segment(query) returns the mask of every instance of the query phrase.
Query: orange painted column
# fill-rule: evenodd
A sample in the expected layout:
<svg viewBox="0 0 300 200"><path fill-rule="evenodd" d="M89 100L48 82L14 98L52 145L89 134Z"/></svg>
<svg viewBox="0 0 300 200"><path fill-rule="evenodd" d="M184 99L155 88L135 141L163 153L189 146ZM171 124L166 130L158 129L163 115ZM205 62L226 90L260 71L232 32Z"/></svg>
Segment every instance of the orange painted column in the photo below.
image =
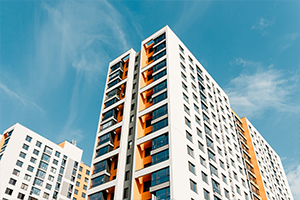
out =
<svg viewBox="0 0 300 200"><path fill-rule="evenodd" d="M259 168L258 162L257 159L252 141L248 127L247 122L245 117L244 116L241 120L242 122L242 126L244 130L244 136L245 136L247 140L247 144L249 148L249 153L251 157L251 162L253 166L254 170L254 173L256 177L256 182L259 188L259 192L260 196L263 200L267 200L267 198L261 175Z"/></svg>

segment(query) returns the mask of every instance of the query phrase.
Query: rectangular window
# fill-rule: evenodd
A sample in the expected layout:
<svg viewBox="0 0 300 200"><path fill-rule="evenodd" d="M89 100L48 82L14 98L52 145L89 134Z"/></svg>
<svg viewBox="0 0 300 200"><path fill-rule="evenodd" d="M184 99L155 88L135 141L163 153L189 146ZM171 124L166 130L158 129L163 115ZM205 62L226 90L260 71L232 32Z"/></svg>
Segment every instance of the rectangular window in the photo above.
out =
<svg viewBox="0 0 300 200"><path fill-rule="evenodd" d="M20 152L19 156L23 158L27 157L26 156L26 154L22 152Z"/></svg>
<svg viewBox="0 0 300 200"><path fill-rule="evenodd" d="M202 178L203 182L204 182L208 184L207 176L203 171L202 174Z"/></svg>
<svg viewBox="0 0 300 200"><path fill-rule="evenodd" d="M213 191L219 193L217 194L221 194L220 191L220 184L213 179L212 178L212 183Z"/></svg>
<svg viewBox="0 0 300 200"><path fill-rule="evenodd" d="M201 156L200 157L200 163L205 167L206 167L206 163L205 159Z"/></svg>
<svg viewBox="0 0 300 200"><path fill-rule="evenodd" d="M190 128L191 128L191 124L190 120L188 120L185 116L185 124Z"/></svg>
<svg viewBox="0 0 300 200"><path fill-rule="evenodd" d="M194 157L194 153L193 149L188 146L187 145L187 150L188 154L192 157Z"/></svg>
<svg viewBox="0 0 300 200"><path fill-rule="evenodd" d="M188 104L189 102L188 96L183 93L183 98Z"/></svg>
<svg viewBox="0 0 300 200"><path fill-rule="evenodd" d="M25 140L29 142L31 142L32 139L33 138L27 135Z"/></svg>
<svg viewBox="0 0 300 200"><path fill-rule="evenodd" d="M184 90L188 91L188 87L183 83L182 82L182 86Z"/></svg>
<svg viewBox="0 0 300 200"><path fill-rule="evenodd" d="M196 174L195 169L195 165L191 164L193 163L188 162L189 170L191 172L194 174Z"/></svg>
<svg viewBox="0 0 300 200"><path fill-rule="evenodd" d="M181 76L186 82L187 80L186 76L182 73L181 72Z"/></svg>
<svg viewBox="0 0 300 200"><path fill-rule="evenodd" d="M25 144L23 144L22 148L26 150L28 150L29 146Z"/></svg>
<svg viewBox="0 0 300 200"><path fill-rule="evenodd" d="M192 142L192 135L188 132L186 130L186 136L189 141Z"/></svg>
<svg viewBox="0 0 300 200"><path fill-rule="evenodd" d="M190 186L191 190L195 192L196 194L197 192L197 184L193 181L190 179Z"/></svg>
<svg viewBox="0 0 300 200"><path fill-rule="evenodd" d="M16 165L20 167L22 167L23 163L22 161L17 160Z"/></svg>
<svg viewBox="0 0 300 200"><path fill-rule="evenodd" d="M227 180L225 175L223 174L222 173L222 178L223 182L227 184Z"/></svg>
<svg viewBox="0 0 300 200"><path fill-rule="evenodd" d="M184 111L189 115L190 115L190 111L188 107L185 105L184 106Z"/></svg>
<svg viewBox="0 0 300 200"><path fill-rule="evenodd" d="M210 170L211 174L217 176L218 178L218 172L216 167L214 167L211 163L210 166Z"/></svg>
<svg viewBox="0 0 300 200"><path fill-rule="evenodd" d="M198 141L198 147L203 153L204 151L204 145L202 143Z"/></svg>
<svg viewBox="0 0 300 200"><path fill-rule="evenodd" d="M204 190L204 199L206 200L210 200L210 195L208 191L204 189L203 192Z"/></svg>
<svg viewBox="0 0 300 200"><path fill-rule="evenodd" d="M165 168L155 172L151 174L151 186L153 186L163 183L167 181L169 181L169 167L167 168Z"/></svg>
<svg viewBox="0 0 300 200"><path fill-rule="evenodd" d="M25 180L30 181L31 177L30 175L26 174L25 173L24 178Z"/></svg>

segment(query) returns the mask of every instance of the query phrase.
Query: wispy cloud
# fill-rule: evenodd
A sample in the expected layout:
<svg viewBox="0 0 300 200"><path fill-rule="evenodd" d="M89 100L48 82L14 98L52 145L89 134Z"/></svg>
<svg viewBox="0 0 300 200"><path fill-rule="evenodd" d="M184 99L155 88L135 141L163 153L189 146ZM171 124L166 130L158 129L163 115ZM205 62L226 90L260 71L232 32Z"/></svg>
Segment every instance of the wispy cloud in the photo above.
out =
<svg viewBox="0 0 300 200"><path fill-rule="evenodd" d="M291 190L294 198L296 200L296 199L300 199L300 189L299 191L300 185L300 164L295 166L288 168L287 170L287 177L289 184Z"/></svg>
<svg viewBox="0 0 300 200"><path fill-rule="evenodd" d="M41 83L40 90L44 90L46 85L55 88L60 87L59 84L63 83L67 77L72 76L72 80L75 80L72 89L69 107L69 113L67 116L66 122L62 129L61 134L56 137L58 141L75 139L79 142L84 139L82 130L76 128L76 120L78 117L78 110L80 106L78 102L81 93L88 90L92 86L99 83L99 79L105 80L105 73L107 69L108 62L112 59L109 52L119 52L120 54L129 49L130 44L126 34L127 26L121 13L117 10L108 1L94 1L90 2L76 1L57 2L42 2L43 13L38 13L40 17L45 19L42 25L38 20L36 23L36 56L35 54L36 62L33 76L38 76L37 78Z"/></svg>
<svg viewBox="0 0 300 200"><path fill-rule="evenodd" d="M274 24L274 20L271 20L273 21L263 18L261 18L257 20L255 24L251 27L251 29L258 30L262 35L266 35L267 33L268 28Z"/></svg>
<svg viewBox="0 0 300 200"><path fill-rule="evenodd" d="M23 106L31 108L36 109L43 113L45 112L42 108L35 103L31 101L24 97L24 95L20 94L19 94L6 86L6 85L0 82L0 88L4 93L5 91L6 95L4 94L1 91L0 94L2 93L2 95L0 95L0 96L4 97L4 96L8 95L12 100L16 100L20 102Z"/></svg>
<svg viewBox="0 0 300 200"><path fill-rule="evenodd" d="M300 108L298 104L294 104L291 100L293 95L297 95L297 89L299 86L298 80L300 75L295 73L293 77L285 78L282 72L274 68L272 64L268 66L264 66L262 63L258 62L248 61L240 58L235 61L230 63L233 64L243 66L245 70L237 77L231 80L229 84L225 90L226 90L230 98L231 103L234 110L248 116L252 116L263 113L267 109L274 109L278 111L287 112L299 112ZM248 68L252 68L252 72L249 72Z"/></svg>
<svg viewBox="0 0 300 200"><path fill-rule="evenodd" d="M282 47L283 51L284 50L292 46L299 37L300 34L298 33L291 33L293 34L288 34L284 37L283 42L285 43Z"/></svg>

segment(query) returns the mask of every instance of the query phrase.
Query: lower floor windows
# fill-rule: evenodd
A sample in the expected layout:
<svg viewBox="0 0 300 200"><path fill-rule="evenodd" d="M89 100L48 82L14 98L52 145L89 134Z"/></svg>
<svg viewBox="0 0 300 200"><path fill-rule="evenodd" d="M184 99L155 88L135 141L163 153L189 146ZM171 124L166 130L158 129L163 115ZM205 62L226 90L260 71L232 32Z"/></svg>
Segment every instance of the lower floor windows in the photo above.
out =
<svg viewBox="0 0 300 200"><path fill-rule="evenodd" d="M169 181L169 167L167 168L165 168L155 172L151 174L151 186L153 186L163 183L167 181Z"/></svg>
<svg viewBox="0 0 300 200"><path fill-rule="evenodd" d="M168 187L169 188L165 188L157 191L152 194L156 197L156 200L170 200L170 188Z"/></svg>

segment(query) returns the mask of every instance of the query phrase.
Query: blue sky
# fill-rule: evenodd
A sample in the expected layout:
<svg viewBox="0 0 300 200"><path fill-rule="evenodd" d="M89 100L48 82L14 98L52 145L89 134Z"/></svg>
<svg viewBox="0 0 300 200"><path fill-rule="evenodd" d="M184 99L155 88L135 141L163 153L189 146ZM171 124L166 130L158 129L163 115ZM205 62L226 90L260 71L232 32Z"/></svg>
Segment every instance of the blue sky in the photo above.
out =
<svg viewBox="0 0 300 200"><path fill-rule="evenodd" d="M292 189L300 188L300 116L300 86L299 82L300 72L300 5L299 1L175 1L22 1L1 1L0 29L0 66L0 128L1 132L16 122L20 123L51 140L58 143L64 140L77 139L79 147L84 150L83 161L90 164L107 70L108 62L131 48L139 51L141 41L167 24L178 36L220 85L229 95L232 107L241 116L246 116L255 126L281 157L289 179ZM300 191L294 190L295 199L300 198Z"/></svg>

